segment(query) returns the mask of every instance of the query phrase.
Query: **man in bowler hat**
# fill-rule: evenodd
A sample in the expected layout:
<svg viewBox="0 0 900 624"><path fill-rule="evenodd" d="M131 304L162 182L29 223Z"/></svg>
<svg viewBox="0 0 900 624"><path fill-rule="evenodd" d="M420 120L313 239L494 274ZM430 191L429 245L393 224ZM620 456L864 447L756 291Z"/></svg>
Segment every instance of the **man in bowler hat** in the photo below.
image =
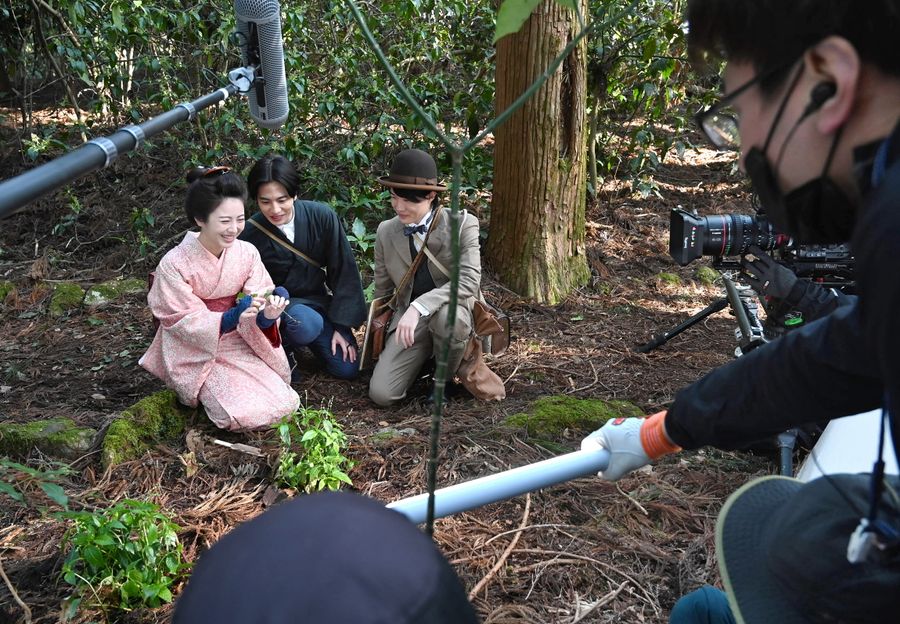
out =
<svg viewBox="0 0 900 624"><path fill-rule="evenodd" d="M448 374L452 376L460 366L473 326L473 306L480 293L481 269L478 219L463 209L459 221L459 286L455 325L447 328L450 296L450 274L454 263L451 241L452 221L448 212L441 209L438 194L448 188L439 182L436 163L428 153L417 149L400 151L393 161L388 175L378 179L379 183L389 188L394 217L381 223L377 230L375 249L375 299L391 295L402 282L414 259L427 241L427 257L423 257L417 270L397 298L392 319L386 333L385 346L374 368L369 390L370 398L379 406L388 406L404 398L423 365L431 357L439 357L449 342Z"/></svg>

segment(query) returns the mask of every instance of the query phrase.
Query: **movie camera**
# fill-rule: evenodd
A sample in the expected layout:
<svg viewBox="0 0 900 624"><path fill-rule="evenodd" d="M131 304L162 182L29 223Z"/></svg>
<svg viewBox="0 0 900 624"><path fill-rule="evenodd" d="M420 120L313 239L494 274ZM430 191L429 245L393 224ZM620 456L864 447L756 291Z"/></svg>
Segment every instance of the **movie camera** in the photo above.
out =
<svg viewBox="0 0 900 624"><path fill-rule="evenodd" d="M706 255L713 258L712 266L721 273L726 295L716 300L704 309L673 328L655 336L648 343L635 347L636 351L646 353L660 346L675 336L715 313L729 307L737 322L735 333L738 343L735 355L740 356L804 323L803 313L783 302L760 299L754 290L737 279L742 269L738 257L751 253L750 249L755 246L766 252L798 277L815 283L824 288L838 290L846 294L853 293L853 259L848 245L801 245L776 230L763 214L751 215L733 214L702 216L677 208L671 211L669 249L671 257L682 267ZM792 474L792 456L800 429L792 429L777 436L775 443L780 452L781 474L788 476ZM766 312L765 322L761 321L758 314L761 302Z"/></svg>
<svg viewBox="0 0 900 624"><path fill-rule="evenodd" d="M702 217L679 208L672 210L670 218L669 254L679 265L684 266L703 256L714 257L713 266L720 270L741 270L738 260L726 260L730 256L739 256L747 254L751 246L755 245L768 252L776 252L776 259L799 277L814 281L827 288L832 287L847 292L853 287L853 259L848 245L807 245L797 244L789 237L776 231L772 224L762 215L725 214Z"/></svg>
<svg viewBox="0 0 900 624"><path fill-rule="evenodd" d="M670 213L669 253L681 267L706 255L713 258L712 266L721 273L726 295L677 326L654 337L647 343L636 347L637 352L649 352L711 315L730 306L738 324L735 334L739 344L735 354L739 356L804 322L802 316L782 306L765 306L767 313L765 324L759 318L759 300L752 288L736 281L741 269L739 257L747 254L753 245L772 254L774 258L800 278L849 294L853 291L853 259L848 245L801 245L776 230L763 214L752 215L732 214L702 216L686 211L679 206Z"/></svg>

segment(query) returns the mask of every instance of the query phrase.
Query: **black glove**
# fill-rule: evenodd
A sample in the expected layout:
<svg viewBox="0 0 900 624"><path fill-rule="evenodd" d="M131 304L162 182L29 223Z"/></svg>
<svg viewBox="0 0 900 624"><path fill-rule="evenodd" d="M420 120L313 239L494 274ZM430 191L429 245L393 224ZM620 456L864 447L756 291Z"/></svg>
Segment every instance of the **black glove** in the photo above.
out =
<svg viewBox="0 0 900 624"><path fill-rule="evenodd" d="M761 296L771 297L782 300L787 299L791 293L798 280L797 276L790 270L777 262L757 246L751 246L748 251L757 258L751 262L745 257L741 259L741 265L743 269L741 280L748 284Z"/></svg>
<svg viewBox="0 0 900 624"><path fill-rule="evenodd" d="M252 301L252 297L246 294L236 305L222 314L220 325L220 333L224 334L237 328L241 313L248 309Z"/></svg>
<svg viewBox="0 0 900 624"><path fill-rule="evenodd" d="M854 296L844 294L838 291L823 287L819 284L801 279L798 283L802 285L802 289L795 287L795 292L799 290L800 296L795 298L793 292L787 301L792 308L802 313L803 317L808 323L829 314L839 307L855 300Z"/></svg>

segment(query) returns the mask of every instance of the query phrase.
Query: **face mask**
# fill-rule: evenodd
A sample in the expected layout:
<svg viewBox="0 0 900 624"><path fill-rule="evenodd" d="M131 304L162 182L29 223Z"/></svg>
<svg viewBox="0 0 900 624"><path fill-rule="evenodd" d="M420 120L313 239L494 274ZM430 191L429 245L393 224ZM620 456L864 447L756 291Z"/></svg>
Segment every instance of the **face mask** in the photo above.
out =
<svg viewBox="0 0 900 624"><path fill-rule="evenodd" d="M772 168L765 156L764 150L753 147L745 158L745 167L754 189L767 216L778 231L788 234L801 244L822 244L843 243L850 240L856 217L856 207L839 187L826 175L839 137L840 131L835 138L822 175L785 194L779 188Z"/></svg>
<svg viewBox="0 0 900 624"><path fill-rule="evenodd" d="M773 170L765 155L789 98L800 78L803 69L802 66L788 89L776 114L762 150L752 147L745 157L745 167L754 189L766 214L777 230L789 235L802 244L820 244L843 243L850 240L856 216L856 207L843 192L827 175L843 129L836 132L821 175L786 194L781 191ZM808 109L795 124L785 141L789 141L799 124L806 119L813 109Z"/></svg>

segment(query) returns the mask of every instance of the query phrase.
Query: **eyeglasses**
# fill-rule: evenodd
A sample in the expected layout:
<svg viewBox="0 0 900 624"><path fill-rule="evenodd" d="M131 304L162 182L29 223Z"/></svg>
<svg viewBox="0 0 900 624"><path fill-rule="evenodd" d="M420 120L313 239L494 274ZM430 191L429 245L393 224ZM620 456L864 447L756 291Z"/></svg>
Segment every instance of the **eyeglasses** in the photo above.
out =
<svg viewBox="0 0 900 624"><path fill-rule="evenodd" d="M227 166L215 166L207 169L203 172L201 177L205 178L208 177L222 175L231 171L231 167Z"/></svg>
<svg viewBox="0 0 900 624"><path fill-rule="evenodd" d="M699 112L693 117L698 128L712 146L719 150L728 151L738 151L741 145L738 120L733 110L732 105L736 98L754 86L763 81L786 69L796 61L792 60L788 63L781 64L765 72L760 73L730 93L724 96L714 105Z"/></svg>

